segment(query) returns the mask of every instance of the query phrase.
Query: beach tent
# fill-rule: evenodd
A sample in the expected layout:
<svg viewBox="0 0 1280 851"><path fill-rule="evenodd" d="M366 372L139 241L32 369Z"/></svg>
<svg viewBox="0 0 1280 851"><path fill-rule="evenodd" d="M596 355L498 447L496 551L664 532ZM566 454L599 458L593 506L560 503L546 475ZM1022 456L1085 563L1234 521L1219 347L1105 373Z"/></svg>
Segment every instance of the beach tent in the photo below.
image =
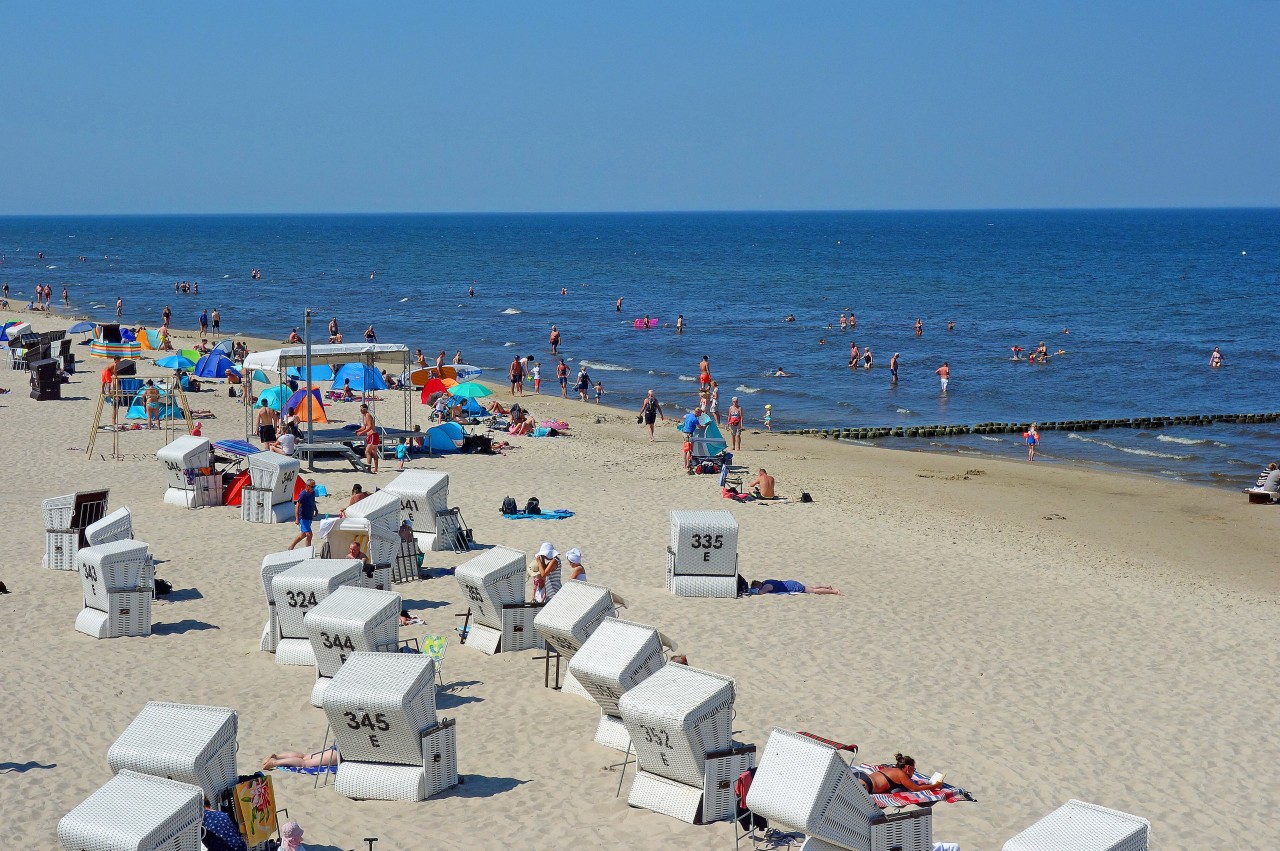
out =
<svg viewBox="0 0 1280 851"><path fill-rule="evenodd" d="M183 419L183 412L176 402L169 398L166 390L160 390L161 404L160 419ZM127 418L135 420L147 420L146 404L144 397L145 389L137 392L132 401L128 410Z"/></svg>
<svg viewBox="0 0 1280 851"><path fill-rule="evenodd" d="M717 455L726 450L727 445L719 428L712 417L706 414L702 414L699 420L699 426L695 431L692 439L694 456L703 457L709 457Z"/></svg>
<svg viewBox="0 0 1280 851"><path fill-rule="evenodd" d="M319 389L313 387L309 403L307 397L305 388L301 388L291 395L284 405L286 411L291 407L295 408L296 415L304 422L309 420L315 423L329 423L321 397Z"/></svg>
<svg viewBox="0 0 1280 851"><path fill-rule="evenodd" d="M230 355L234 348L234 341L231 339L224 339L216 344L213 348L213 351L217 352L221 352L225 354Z"/></svg>
<svg viewBox="0 0 1280 851"><path fill-rule="evenodd" d="M331 381L334 377L334 372L333 367L327 364L321 364L317 365L313 364L310 373L310 378L313 383L321 381ZM289 367L287 371L288 376L304 382L306 378L306 372L305 367Z"/></svg>
<svg viewBox="0 0 1280 851"><path fill-rule="evenodd" d="M158 347L152 345L149 334L144 331L142 333L133 335L136 340L139 344L141 350L148 351L153 350ZM122 330L122 338L124 334Z"/></svg>
<svg viewBox="0 0 1280 851"><path fill-rule="evenodd" d="M159 349L161 344L160 333L158 330L144 329L143 336L147 337L144 343L140 337L139 341L144 348Z"/></svg>
<svg viewBox="0 0 1280 851"><path fill-rule="evenodd" d="M210 354L200 357L194 370L194 374L197 378L218 379L224 379L227 370L234 370L233 363L220 352L211 352Z"/></svg>
<svg viewBox="0 0 1280 851"><path fill-rule="evenodd" d="M289 387L282 385L277 385L263 390L258 396L257 406L261 406L265 399L268 407L277 411L282 412L286 409L286 403L290 394Z"/></svg>
<svg viewBox="0 0 1280 851"><path fill-rule="evenodd" d="M431 427L425 432L424 444L433 454L446 454L460 452L465 433L461 426L453 422L446 422Z"/></svg>
<svg viewBox="0 0 1280 851"><path fill-rule="evenodd" d="M479 417L484 416L489 412L475 399L469 399L454 397L450 396L454 405L461 404L465 413L469 416Z"/></svg>
<svg viewBox="0 0 1280 851"><path fill-rule="evenodd" d="M356 392L374 391L387 389L387 385L383 379L379 370L371 365L356 363L346 363L335 372L331 389L342 390L344 381L349 380L351 389Z"/></svg>

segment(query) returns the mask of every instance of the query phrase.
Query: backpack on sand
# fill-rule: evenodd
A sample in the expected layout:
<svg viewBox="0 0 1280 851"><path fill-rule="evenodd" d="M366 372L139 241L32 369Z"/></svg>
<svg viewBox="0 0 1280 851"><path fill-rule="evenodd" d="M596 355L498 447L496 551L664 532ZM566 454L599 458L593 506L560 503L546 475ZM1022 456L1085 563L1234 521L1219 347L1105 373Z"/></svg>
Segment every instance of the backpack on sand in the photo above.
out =
<svg viewBox="0 0 1280 851"><path fill-rule="evenodd" d="M513 497L508 496L503 499L501 510L502 515L514 515L519 513L518 507Z"/></svg>
<svg viewBox="0 0 1280 851"><path fill-rule="evenodd" d="M539 501L536 497L530 497L525 506L524 513L531 515L540 515L541 513Z"/></svg>

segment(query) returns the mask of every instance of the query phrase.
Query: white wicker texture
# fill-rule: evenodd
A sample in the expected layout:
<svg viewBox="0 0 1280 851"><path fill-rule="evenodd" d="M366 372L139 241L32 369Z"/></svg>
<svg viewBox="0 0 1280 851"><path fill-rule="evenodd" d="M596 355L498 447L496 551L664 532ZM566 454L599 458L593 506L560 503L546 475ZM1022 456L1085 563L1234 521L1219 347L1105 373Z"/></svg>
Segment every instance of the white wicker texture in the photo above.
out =
<svg viewBox="0 0 1280 851"><path fill-rule="evenodd" d="M275 653L276 664L283 665L315 667L316 661L313 648L309 639L281 638L277 642Z"/></svg>
<svg viewBox="0 0 1280 851"><path fill-rule="evenodd" d="M276 575L271 583L276 604L277 619L281 637L310 639L304 623L305 614L316 606L341 585L355 584L361 576L362 562L351 559L308 559Z"/></svg>
<svg viewBox="0 0 1280 851"><path fill-rule="evenodd" d="M199 785L211 801L236 783L237 716L234 710L221 707L157 702L148 702L107 752L108 764L115 773L124 769Z"/></svg>
<svg viewBox="0 0 1280 851"><path fill-rule="evenodd" d="M221 506L224 501L223 480L220 474L198 475L193 477L193 494L190 507L196 508L200 507Z"/></svg>
<svg viewBox="0 0 1280 851"><path fill-rule="evenodd" d="M364 549L375 564L390 564L398 553L400 541L398 532L401 518L399 495L382 490L375 493L347 508L345 517L339 525L340 530L350 533L362 533L366 535ZM345 553L350 544L349 538L343 538L341 550L335 549L336 553ZM331 531L330 540L336 548L338 544Z"/></svg>
<svg viewBox="0 0 1280 851"><path fill-rule="evenodd" d="M594 738L594 742L624 753L630 749L631 740L625 726L618 717L602 713Z"/></svg>
<svg viewBox="0 0 1280 851"><path fill-rule="evenodd" d="M364 564L360 577L356 582L352 583L353 587L367 588L372 590L385 591L393 590L393 567L389 564L384 563L378 565Z"/></svg>
<svg viewBox="0 0 1280 851"><path fill-rule="evenodd" d="M151 616L152 592L148 590L136 592L116 592L109 595L104 609L88 607L81 610L75 622L75 630L96 638L142 637L151 635Z"/></svg>
<svg viewBox="0 0 1280 851"><path fill-rule="evenodd" d="M350 586L338 588L305 615L304 622L312 644L319 676L332 677L351 654L357 651L378 652L389 645L394 648L399 636L399 616L402 598L397 593Z"/></svg>
<svg viewBox="0 0 1280 851"><path fill-rule="evenodd" d="M504 547L496 546L480 553L458 567L455 572L455 577L471 609L473 622L496 629L502 630L502 605L525 602L526 555L522 552Z"/></svg>
<svg viewBox="0 0 1280 851"><path fill-rule="evenodd" d="M344 760L422 766L421 734L436 725L434 662L423 654L356 652L349 657L323 691L323 708L335 735L335 741Z"/></svg>
<svg viewBox="0 0 1280 851"><path fill-rule="evenodd" d="M753 767L755 763L755 747L738 745L725 754L707 758L704 771L701 823L709 823L731 819L733 815L735 802L734 785L739 776Z"/></svg>
<svg viewBox="0 0 1280 851"><path fill-rule="evenodd" d="M569 671L600 706L603 714L619 716L618 701L622 695L666 664L662 644L657 631L650 627L614 618L605 618L574 655L569 664Z"/></svg>
<svg viewBox="0 0 1280 851"><path fill-rule="evenodd" d="M448 495L449 475L443 472L414 470L402 472L386 486L383 490L399 496L402 519L409 519L415 532L437 533L436 512L448 510Z"/></svg>
<svg viewBox="0 0 1280 851"><path fill-rule="evenodd" d="M273 515L271 499L273 495L270 490L250 487L244 487L241 491L241 519L246 522L255 523L273 523Z"/></svg>
<svg viewBox="0 0 1280 851"><path fill-rule="evenodd" d="M334 788L339 794L354 800L371 800L416 802L425 800L427 796L427 770L421 765L406 765L363 762L343 759L338 769Z"/></svg>
<svg viewBox="0 0 1280 851"><path fill-rule="evenodd" d="M1146 819L1077 800L1070 800L1006 842L1003 847L1004 851L1148 851L1150 824Z"/></svg>
<svg viewBox="0 0 1280 851"><path fill-rule="evenodd" d="M748 808L769 820L800 831L843 848L881 848L891 839L908 851L920 848L931 848L931 821L928 810L918 810L886 818L868 796L837 751L830 746L790 731L775 728L770 735L747 799Z"/></svg>
<svg viewBox="0 0 1280 851"><path fill-rule="evenodd" d="M577 696L589 701L594 702L593 698L571 673L566 671L561 684L561 693L573 695Z"/></svg>
<svg viewBox="0 0 1280 851"><path fill-rule="evenodd" d="M625 693L618 701L619 714L627 728L641 769L674 781L701 788L707 753L728 748L732 743L732 723L735 692L733 679L683 665L668 664Z"/></svg>
<svg viewBox="0 0 1280 851"><path fill-rule="evenodd" d="M42 566L50 569L61 570L77 570L76 558L79 550L80 534L78 530L46 531L46 551L42 561Z"/></svg>
<svg viewBox="0 0 1280 851"><path fill-rule="evenodd" d="M77 553L77 564L80 574L86 607L107 611L108 595L117 592L151 591L154 584L154 570L148 544L132 540L120 540L82 548Z"/></svg>
<svg viewBox="0 0 1280 851"><path fill-rule="evenodd" d="M261 566L261 577L268 608L268 619L260 646L262 650L274 653L280 636L272 586L275 576L311 557L311 550L303 548L272 553L263 558Z"/></svg>
<svg viewBox="0 0 1280 851"><path fill-rule="evenodd" d="M197 786L125 770L120 772L63 817L58 824L58 838L64 851L199 851L202 819L202 790Z"/></svg>
<svg viewBox="0 0 1280 851"><path fill-rule="evenodd" d="M488 655L499 653L503 634L502 630L496 629L473 623L469 627L465 643L466 647L480 651Z"/></svg>
<svg viewBox="0 0 1280 851"><path fill-rule="evenodd" d="M567 584L539 611L534 620L534 626L546 643L568 660L599 625L604 618L616 616L616 611L612 596L606 587L575 581Z"/></svg>
<svg viewBox="0 0 1280 851"><path fill-rule="evenodd" d="M672 817L690 824L698 823L703 802L703 789L699 786L690 786L641 770L636 772L628 796L628 805L643 808Z"/></svg>
<svg viewBox="0 0 1280 851"><path fill-rule="evenodd" d="M126 507L121 507L85 529L85 539L87 547L122 540L132 539L133 535L131 511Z"/></svg>
<svg viewBox="0 0 1280 851"><path fill-rule="evenodd" d="M674 554L675 574L734 576L737 572L737 547L738 523L729 511L675 510L670 512L671 533L670 538L670 549Z"/></svg>
<svg viewBox="0 0 1280 851"><path fill-rule="evenodd" d="M423 735L421 742L424 769L427 776L426 796L430 797L458 784L456 749L456 729L455 722L449 719L443 719L438 725Z"/></svg>
<svg viewBox="0 0 1280 851"><path fill-rule="evenodd" d="M668 553L668 566L666 574L666 589L677 596L693 597L737 598L737 575L729 576L679 575L674 573L672 556Z"/></svg>
<svg viewBox="0 0 1280 851"><path fill-rule="evenodd" d="M203 437L181 436L155 452L156 456L164 465L166 469L168 487L180 490L192 490L193 486L185 471L210 467L212 462L212 446L209 440Z"/></svg>
<svg viewBox="0 0 1280 851"><path fill-rule="evenodd" d="M46 531L65 530L72 527L74 509L77 493L42 499L42 510Z"/></svg>
<svg viewBox="0 0 1280 851"><path fill-rule="evenodd" d="M542 638L534 627L535 617L542 607L523 604L504 605L501 617L503 625L500 652L518 652L530 649L541 649L543 645Z"/></svg>
<svg viewBox="0 0 1280 851"><path fill-rule="evenodd" d="M285 502L292 502L295 484L300 468L299 459L270 451L265 451L249 456L248 463L251 487L268 490L272 492L271 505Z"/></svg>

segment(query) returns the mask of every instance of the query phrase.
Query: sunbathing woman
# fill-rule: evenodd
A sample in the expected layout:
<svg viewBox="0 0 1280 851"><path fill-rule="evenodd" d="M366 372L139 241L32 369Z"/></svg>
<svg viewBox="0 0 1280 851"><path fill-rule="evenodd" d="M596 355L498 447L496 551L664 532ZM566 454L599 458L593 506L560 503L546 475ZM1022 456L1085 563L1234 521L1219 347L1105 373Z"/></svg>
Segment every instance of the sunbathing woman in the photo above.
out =
<svg viewBox="0 0 1280 851"><path fill-rule="evenodd" d="M279 767L306 768L314 768L339 765L340 757L335 745L326 750L318 753L289 752L273 753L262 761L262 770L268 770Z"/></svg>
<svg viewBox="0 0 1280 851"><path fill-rule="evenodd" d="M912 776L915 771L915 760L898 752L895 756L895 766L879 765L876 771L868 772L855 768L850 768L855 777L869 794L880 794L901 791L932 791L942 788L943 782L922 785L915 783Z"/></svg>

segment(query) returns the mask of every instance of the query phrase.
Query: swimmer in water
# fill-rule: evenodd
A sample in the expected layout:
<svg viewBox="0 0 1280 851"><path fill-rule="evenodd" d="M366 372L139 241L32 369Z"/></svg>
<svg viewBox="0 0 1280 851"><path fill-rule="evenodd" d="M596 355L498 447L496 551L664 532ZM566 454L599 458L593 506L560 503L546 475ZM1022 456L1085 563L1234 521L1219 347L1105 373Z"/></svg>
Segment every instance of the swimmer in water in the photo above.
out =
<svg viewBox="0 0 1280 851"><path fill-rule="evenodd" d="M955 331L955 325L954 321L948 320L947 325L947 331Z"/></svg>
<svg viewBox="0 0 1280 851"><path fill-rule="evenodd" d="M922 332L923 326L922 321L919 317L915 324L914 329L915 335L918 337L922 336Z"/></svg>
<svg viewBox="0 0 1280 851"><path fill-rule="evenodd" d="M784 322L795 322L796 320L793 314L789 314L784 318Z"/></svg>
<svg viewBox="0 0 1280 851"><path fill-rule="evenodd" d="M679 314L677 318L676 325L676 330L677 334L682 334L684 329L684 322L683 315Z"/></svg>
<svg viewBox="0 0 1280 851"><path fill-rule="evenodd" d="M891 385L896 385L898 381L898 369L899 353L895 353L892 357L890 361Z"/></svg>
<svg viewBox="0 0 1280 851"><path fill-rule="evenodd" d="M820 347L821 346L827 345L826 344L825 338L820 338L819 343Z"/></svg>
<svg viewBox="0 0 1280 851"><path fill-rule="evenodd" d="M622 312L623 297L619 297L616 302L615 306L616 312Z"/></svg>
<svg viewBox="0 0 1280 851"><path fill-rule="evenodd" d="M849 366L851 368L856 368L860 359L860 349L856 341L851 343Z"/></svg>
<svg viewBox="0 0 1280 851"><path fill-rule="evenodd" d="M777 377L791 377L791 375L784 370L781 366L778 366L774 374L776 378Z"/></svg>
<svg viewBox="0 0 1280 851"><path fill-rule="evenodd" d="M1209 366L1212 368L1218 368L1222 366L1222 356L1220 352L1219 347L1215 346L1211 354Z"/></svg>
<svg viewBox="0 0 1280 851"><path fill-rule="evenodd" d="M468 287L468 297L474 297L474 285Z"/></svg>
<svg viewBox="0 0 1280 851"><path fill-rule="evenodd" d="M839 325L842 332L847 330L848 322L847 315L842 312L839 318Z"/></svg>

